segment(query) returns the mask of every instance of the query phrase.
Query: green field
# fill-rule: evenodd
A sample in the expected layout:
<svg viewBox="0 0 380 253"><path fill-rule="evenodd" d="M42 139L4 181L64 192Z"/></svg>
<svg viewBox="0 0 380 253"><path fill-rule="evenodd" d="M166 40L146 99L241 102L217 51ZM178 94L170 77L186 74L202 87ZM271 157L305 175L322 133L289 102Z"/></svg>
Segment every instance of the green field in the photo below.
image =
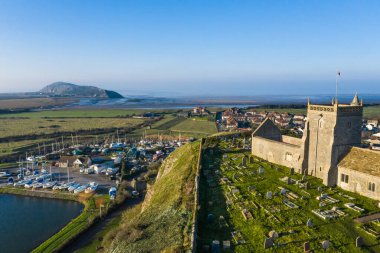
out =
<svg viewBox="0 0 380 253"><path fill-rule="evenodd" d="M308 176L306 180L310 183L310 189L300 188L295 184L287 184L279 179L286 177L290 177L306 184L306 181L302 181L302 175L296 174L292 175L289 168L270 164L255 158L253 163L247 162L247 166L241 166L243 156L249 157L250 153L234 148L229 150L225 149L231 146L231 142L209 142L209 147L213 149L213 153L206 153L202 158L202 175L200 188L201 208L199 217L198 244L200 253L204 245L211 245L212 240L231 241L233 252L263 252L264 239L273 230L279 234L279 238L275 240L275 246L266 251L271 252L303 252L303 243L309 241L313 252L322 252L321 244L322 240L329 240L330 244L329 252L380 252L380 246L376 238L366 233L353 219L361 215L380 211L376 201L336 188L328 188L322 185L322 180ZM334 206L343 212L344 216L330 220L323 220L311 211L316 209L331 210ZM333 204L329 202L321 208L316 197L321 195L317 188L322 186L322 192L339 202ZM350 201L358 206L366 210L362 213L356 212L343 206ZM357 236L363 236L367 247L355 248L355 240ZM284 204L285 199L298 206L298 208L291 208ZM280 193L280 186L287 190L286 197ZM312 227L305 226L308 218L312 219ZM268 199L266 195L268 191L272 191L272 198ZM263 174L257 173L261 165L263 169ZM247 215L247 220L243 215L244 211ZM239 236L233 236L232 232Z"/></svg>
<svg viewBox="0 0 380 253"><path fill-rule="evenodd" d="M164 135L177 136L180 134L185 137L204 137L217 132L216 126L214 121L210 121L206 119L202 118L201 119L195 118L189 118L177 117L171 114L165 114L163 119L151 125L150 129L146 128L138 129L132 133L142 135L144 134L149 135Z"/></svg>
<svg viewBox="0 0 380 253"><path fill-rule="evenodd" d="M76 132L82 130L89 130L111 128L126 128L135 126L144 122L144 119L122 118L101 118L83 119L79 118L59 119L31 118L26 119L22 118L23 119L6 119L2 120L2 124L0 126L0 136L5 137L25 135L35 135L56 133L63 132Z"/></svg>
<svg viewBox="0 0 380 253"><path fill-rule="evenodd" d="M156 109L158 110L135 109L69 109L67 110L49 110L32 112L16 113L8 114L0 114L0 118L23 118L21 117L30 118L89 118L87 117L96 118L100 118L104 117L108 118L121 117L128 117L134 115L139 115L148 112L162 113L163 112L168 112L171 110L164 110Z"/></svg>
<svg viewBox="0 0 380 253"><path fill-rule="evenodd" d="M194 118L190 118L183 121L172 127L171 128L172 131L196 133L198 133L213 134L217 132L215 122L201 119Z"/></svg>

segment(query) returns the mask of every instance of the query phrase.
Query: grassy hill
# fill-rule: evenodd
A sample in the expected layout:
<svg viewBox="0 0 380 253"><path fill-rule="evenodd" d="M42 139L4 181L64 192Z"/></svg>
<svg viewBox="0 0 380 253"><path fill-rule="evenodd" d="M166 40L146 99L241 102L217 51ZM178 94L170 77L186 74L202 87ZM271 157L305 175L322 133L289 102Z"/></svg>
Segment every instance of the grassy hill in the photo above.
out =
<svg viewBox="0 0 380 253"><path fill-rule="evenodd" d="M171 252L184 252L191 248L191 235L194 201L195 179L198 161L200 142L195 142L186 145L173 152L164 162L159 171L156 182L149 191L142 206L127 211L123 215L123 221L119 228L107 235L107 241L112 241L111 245L105 245L109 252Z"/></svg>

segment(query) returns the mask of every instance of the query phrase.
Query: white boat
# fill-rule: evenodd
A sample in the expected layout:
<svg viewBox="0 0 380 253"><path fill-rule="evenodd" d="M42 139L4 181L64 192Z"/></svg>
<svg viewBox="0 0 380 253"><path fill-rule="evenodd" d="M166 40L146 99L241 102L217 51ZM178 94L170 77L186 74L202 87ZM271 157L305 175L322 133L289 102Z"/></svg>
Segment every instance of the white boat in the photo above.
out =
<svg viewBox="0 0 380 253"><path fill-rule="evenodd" d="M109 191L109 195L111 200L114 200L116 197L117 189L115 187L111 187Z"/></svg>
<svg viewBox="0 0 380 253"><path fill-rule="evenodd" d="M72 186L73 185L77 183L74 181L71 182L66 183L64 184L60 184L62 185L58 188L61 190L65 190Z"/></svg>
<svg viewBox="0 0 380 253"><path fill-rule="evenodd" d="M84 185L83 185L79 187L74 190L74 194L77 194L82 192L86 190L89 186L88 184Z"/></svg>
<svg viewBox="0 0 380 253"><path fill-rule="evenodd" d="M72 192L76 189L82 186L80 185L82 184L75 184L71 185L69 188L68 186L68 191L71 192Z"/></svg>
<svg viewBox="0 0 380 253"><path fill-rule="evenodd" d="M108 176L116 174L118 170L117 168L108 168L106 171L106 175Z"/></svg>
<svg viewBox="0 0 380 253"><path fill-rule="evenodd" d="M59 190L62 185L61 183L57 183L51 188L54 190Z"/></svg>
<svg viewBox="0 0 380 253"><path fill-rule="evenodd" d="M43 184L43 188L46 189L48 189L53 187L58 183L55 181L49 181L51 182L47 182Z"/></svg>
<svg viewBox="0 0 380 253"><path fill-rule="evenodd" d="M13 185L14 183L14 178L13 177L9 177L7 180L7 185Z"/></svg>
<svg viewBox="0 0 380 253"><path fill-rule="evenodd" d="M33 182L32 181L28 181L28 182L24 184L24 188L27 188L28 189L33 187Z"/></svg>
<svg viewBox="0 0 380 253"><path fill-rule="evenodd" d="M9 177L12 175L8 172L0 172L0 178Z"/></svg>
<svg viewBox="0 0 380 253"><path fill-rule="evenodd" d="M86 195L88 193L92 193L96 191L98 187L98 184L94 182L91 182L87 188L85 190Z"/></svg>
<svg viewBox="0 0 380 253"><path fill-rule="evenodd" d="M32 185L33 189L38 189L43 187L43 183L33 183Z"/></svg>
<svg viewBox="0 0 380 253"><path fill-rule="evenodd" d="M17 186L22 186L26 184L29 180L21 180L19 181L14 183L15 188Z"/></svg>

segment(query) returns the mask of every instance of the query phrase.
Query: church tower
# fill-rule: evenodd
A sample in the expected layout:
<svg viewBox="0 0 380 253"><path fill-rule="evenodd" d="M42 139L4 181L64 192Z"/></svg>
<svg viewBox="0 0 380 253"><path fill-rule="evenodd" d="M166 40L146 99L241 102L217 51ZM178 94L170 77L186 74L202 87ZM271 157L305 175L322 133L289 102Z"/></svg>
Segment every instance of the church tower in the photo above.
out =
<svg viewBox="0 0 380 253"><path fill-rule="evenodd" d="M351 146L361 146L361 131L363 108L363 103L359 101L357 93L350 104L340 104L334 98L331 105L314 105L308 102L307 121L305 132L307 136L305 145L305 155L308 161L305 170L307 174L323 179L324 184L330 186L336 185L338 177L337 172L337 165L340 160L345 154Z"/></svg>

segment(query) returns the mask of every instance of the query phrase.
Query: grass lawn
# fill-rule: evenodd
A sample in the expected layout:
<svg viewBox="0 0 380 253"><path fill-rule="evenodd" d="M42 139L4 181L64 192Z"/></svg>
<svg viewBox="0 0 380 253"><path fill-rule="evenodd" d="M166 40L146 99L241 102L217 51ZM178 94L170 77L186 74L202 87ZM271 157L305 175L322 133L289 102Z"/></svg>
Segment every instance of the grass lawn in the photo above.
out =
<svg viewBox="0 0 380 253"><path fill-rule="evenodd" d="M202 119L200 120L196 118L189 118L172 127L171 130L173 131L184 132L203 133L208 134L212 134L217 132L217 128L216 127L215 122Z"/></svg>
<svg viewBox="0 0 380 253"><path fill-rule="evenodd" d="M199 218L198 249L201 253L203 245L211 245L212 240L231 241L233 252L262 252L265 238L271 230L275 230L280 236L275 242L276 246L267 250L269 252L303 252L303 243L309 241L313 252L322 252L321 241L329 239L330 249L326 252L380 252L380 246L375 237L368 234L358 225L354 223L353 218L368 213L380 212L376 201L336 188L330 188L323 186L321 180L308 176L306 180L310 183L310 189L301 188L294 184L287 184L279 179L286 177L290 177L295 180L302 180L302 175L297 174L291 175L289 168L275 165L256 159L251 163L247 160L247 166L240 166L243 156L249 157L249 153L236 149L226 150L232 143L220 142L212 154L205 154L202 159L202 174L200 188L201 208ZM311 211L316 209L331 210L334 206L343 212L344 216L330 220L324 220ZM322 186L322 192L339 202L335 203L328 203L324 206L320 207L316 197L321 195L317 188ZM352 202L365 210L362 214L345 207L344 203ZM368 246L360 248L355 248L355 240L357 236L362 236ZM283 201L289 201L299 207L292 208L285 205ZM312 219L313 227L306 226L307 219ZM286 195L281 195L279 186L287 190ZM272 191L272 199L267 199L266 193ZM261 165L264 174L257 173ZM244 217L243 212L245 212L248 219ZM224 182L220 179L224 177ZM234 237L231 232L235 232Z"/></svg>

